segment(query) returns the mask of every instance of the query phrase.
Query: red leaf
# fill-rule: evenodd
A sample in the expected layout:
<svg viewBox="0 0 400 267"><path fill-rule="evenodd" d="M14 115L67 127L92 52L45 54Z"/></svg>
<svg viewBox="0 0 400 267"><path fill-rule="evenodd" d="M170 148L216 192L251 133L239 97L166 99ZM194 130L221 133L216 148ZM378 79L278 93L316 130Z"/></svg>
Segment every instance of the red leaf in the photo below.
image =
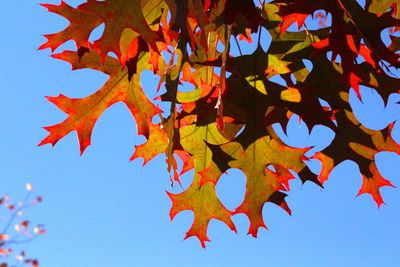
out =
<svg viewBox="0 0 400 267"><path fill-rule="evenodd" d="M281 34L282 33L286 32L289 27L294 23L297 23L299 29L302 27L305 21L308 16L308 14L296 13L285 16L285 17L282 18L282 24L280 30Z"/></svg>
<svg viewBox="0 0 400 267"><path fill-rule="evenodd" d="M388 186L393 187L395 186L389 181L382 177L379 173L374 163L371 163L370 168L371 171L373 175L372 177L367 177L363 175L362 178L363 178L363 182L361 187L357 195L358 196L362 194L366 193L370 194L376 203L379 208L384 202L380 193L380 188L384 186Z"/></svg>

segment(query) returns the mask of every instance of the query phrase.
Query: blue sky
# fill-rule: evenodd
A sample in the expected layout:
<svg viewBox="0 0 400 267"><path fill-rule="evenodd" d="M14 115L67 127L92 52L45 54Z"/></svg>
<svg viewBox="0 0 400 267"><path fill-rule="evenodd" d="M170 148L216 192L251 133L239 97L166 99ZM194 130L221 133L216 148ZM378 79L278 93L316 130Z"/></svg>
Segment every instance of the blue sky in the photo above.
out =
<svg viewBox="0 0 400 267"><path fill-rule="evenodd" d="M287 200L293 212L292 217L272 204L265 205L263 212L269 231L260 230L257 240L247 235L248 222L244 214L232 217L240 233L234 234L221 222L211 221L208 234L212 240L205 251L194 237L182 242L184 234L191 225L193 216L190 212L182 212L171 224L169 216L170 201L164 191L171 190L163 158L157 158L142 169L141 162L128 162L134 146L144 141L136 136L136 126L122 103L113 106L100 118L94 130L91 147L80 158L76 133L71 133L55 146L36 147L46 133L41 127L59 122L66 116L46 100L43 96L63 94L73 97L83 97L99 88L105 80L105 76L89 70L71 72L69 64L49 58L50 51L36 51L37 47L45 41L41 34L58 31L66 25L66 21L56 15L50 14L35 1L16 1L4 0L0 12L0 24L2 60L0 67L0 86L2 94L0 100L0 194L8 193L17 199L23 195L25 183L32 182L36 193L44 196L44 203L27 212L30 220L46 224L47 235L24 246L30 256L38 258L42 267L85 267L208 266L400 266L400 190L385 187L381 191L387 204L378 209L369 196L355 197L362 182L355 163L345 162L334 170L323 190L310 183L303 185L297 180L291 183L291 191ZM217 187L217 192L226 206L232 209L243 200L245 179L239 172L234 170L223 176ZM399 117L399 109L394 107L384 112L381 104L370 90L364 89L364 95L373 105L371 110L359 109L360 121L369 116L370 127L381 127L382 114L394 118ZM399 172L400 157L389 153L380 153L377 165L384 175L400 188ZM315 142L327 133L315 132L308 139L304 125L293 124L288 142L303 144ZM400 135L400 124L395 127L396 137ZM184 177L184 184L190 184L190 177ZM180 192L179 188L173 188L172 192Z"/></svg>

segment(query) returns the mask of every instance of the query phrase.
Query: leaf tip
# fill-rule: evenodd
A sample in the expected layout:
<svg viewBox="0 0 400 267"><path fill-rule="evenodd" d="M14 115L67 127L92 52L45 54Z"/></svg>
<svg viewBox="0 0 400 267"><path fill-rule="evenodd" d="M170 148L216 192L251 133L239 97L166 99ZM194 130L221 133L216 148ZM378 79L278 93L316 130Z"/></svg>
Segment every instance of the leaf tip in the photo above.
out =
<svg viewBox="0 0 400 267"><path fill-rule="evenodd" d="M202 248L205 249L206 249L206 242L211 242L211 241L207 236L203 237L199 236L201 235L191 233L190 230L185 234L184 239L185 240L191 237L197 237L197 239L198 239L200 243Z"/></svg>

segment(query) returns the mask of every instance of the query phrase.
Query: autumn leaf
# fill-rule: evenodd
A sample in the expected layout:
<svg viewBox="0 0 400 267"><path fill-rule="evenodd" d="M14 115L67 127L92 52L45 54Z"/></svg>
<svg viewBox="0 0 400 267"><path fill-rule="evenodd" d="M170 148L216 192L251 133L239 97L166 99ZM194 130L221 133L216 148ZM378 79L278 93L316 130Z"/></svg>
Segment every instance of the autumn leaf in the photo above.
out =
<svg viewBox="0 0 400 267"><path fill-rule="evenodd" d="M149 139L143 144L135 147L135 151L131 158L131 160L141 157L143 158L143 166L150 160L156 156L162 153L166 150L168 143L168 139L166 133L161 129L160 125L155 125L149 122Z"/></svg>
<svg viewBox="0 0 400 267"><path fill-rule="evenodd" d="M48 34L44 36L49 40L38 48L40 49L51 48L52 51L54 51L61 45L66 42L70 40L74 40L78 48L81 47L90 47L89 37L93 29L101 24L101 20L96 16L88 12L72 7L63 1L61 1L60 5L42 4L42 6L46 7L49 11L55 13L64 17L69 20L70 23L67 28L57 33L53 34ZM85 25L85 27L81 27L81 25Z"/></svg>
<svg viewBox="0 0 400 267"><path fill-rule="evenodd" d="M270 200L274 193L286 189L280 182L279 176L283 174L271 171L265 167L270 165L278 167L286 170L291 169L297 172L301 171L305 166L302 160L303 156L307 149L297 149L285 147L283 144L269 136L265 136L257 140L245 149L238 142L232 142L222 146L223 151L231 156L235 159L229 162L229 166L233 168L237 168L243 171L246 176L246 194L243 202L235 211L235 213L244 213L249 217L250 223L250 227L248 233L256 238L259 227L266 227L262 214L262 209L265 203ZM286 181L282 184L287 185Z"/></svg>
<svg viewBox="0 0 400 267"><path fill-rule="evenodd" d="M136 120L138 128L138 133L148 137L150 130L151 119L158 113L157 107L148 100L143 91L140 84L140 78L135 74L131 80L128 79L128 70L122 68L116 59L107 56L105 63L103 64L99 55L93 51L86 53L81 60L77 53L72 51L66 51L59 54L54 55L54 57L68 62L72 65L73 69L92 68L103 72L110 76L109 79L99 91L85 98L79 99L69 98L63 95L55 97L47 97L48 100L56 105L63 111L69 115L67 119L60 123L52 126L44 127L50 134L38 145L43 145L49 143L53 145L66 135L72 131L77 131L80 147L81 155L91 142L91 136L92 130L99 116L109 107L118 102L124 102Z"/></svg>

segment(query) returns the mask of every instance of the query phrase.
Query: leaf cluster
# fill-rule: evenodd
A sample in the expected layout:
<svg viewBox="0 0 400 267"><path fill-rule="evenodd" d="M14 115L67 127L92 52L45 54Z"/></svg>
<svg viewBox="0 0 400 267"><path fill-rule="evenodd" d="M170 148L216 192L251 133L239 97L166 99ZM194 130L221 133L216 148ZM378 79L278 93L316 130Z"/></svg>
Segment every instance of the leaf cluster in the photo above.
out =
<svg viewBox="0 0 400 267"><path fill-rule="evenodd" d="M375 89L386 102L391 94L399 92L400 81L390 70L400 67L399 56L400 7L397 0L367 0L364 7L354 0L275 0L271 2L246 0L88 0L75 8L62 1L59 5L43 4L49 11L60 15L69 20L69 26L57 33L45 35L47 40L40 48L51 48L54 58L69 62L74 70L88 68L107 74L110 78L96 93L83 98L72 98L62 95L47 98L69 116L57 125L45 127L49 134L40 144L54 144L73 130L77 133L82 154L90 143L92 130L99 116L109 107L118 102L124 103L135 119L138 131L148 141L136 147L132 159L143 158L144 164L159 154L165 155L172 183L180 183L180 175L194 169L193 183L180 194L167 193L172 201L171 218L185 209L194 212L194 222L185 237L197 236L203 247L208 240L207 227L211 219L220 220L236 231L232 216L243 212L250 221L249 234L256 236L260 227L266 227L262 215L263 204L272 202L291 213L284 199L294 172L304 182L309 181L322 186L335 166L348 158L359 165L363 181L359 194L369 193L379 206L383 203L379 190L383 186L394 186L377 171L375 156L379 151L390 151L400 154L400 147L391 136L392 123L385 130L371 130L361 124L353 114L349 101L349 91L354 90L361 101L360 85ZM285 129L289 120L295 113L311 129L319 124L329 128L335 133L335 138L329 146L311 156L306 154L311 148L295 148L283 143L272 127L277 122ZM246 192L243 202L234 210L226 209L216 194L216 186L221 175L232 168L240 169L246 175ZM151 71L159 78L158 97L153 100L148 98L143 90L152 90L141 84L141 73ZM306 164L309 159L318 159L322 165L321 173L315 175ZM76 50L53 53L63 44L72 39L76 44ZM89 36L99 25L105 25L99 40L90 43ZM252 44L255 48L251 53L243 53L242 48ZM161 109L158 103L168 103L168 109ZM178 170L179 160L183 166ZM387 37L380 37L383 31Z"/></svg>

